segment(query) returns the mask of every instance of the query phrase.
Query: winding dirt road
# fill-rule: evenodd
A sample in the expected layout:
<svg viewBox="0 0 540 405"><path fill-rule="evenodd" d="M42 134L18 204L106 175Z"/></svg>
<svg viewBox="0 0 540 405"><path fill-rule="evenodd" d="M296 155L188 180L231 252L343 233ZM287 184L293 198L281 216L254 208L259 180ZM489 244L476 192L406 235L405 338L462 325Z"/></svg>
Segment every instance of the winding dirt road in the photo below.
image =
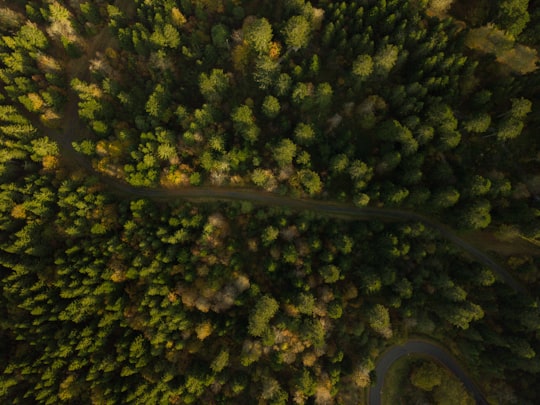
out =
<svg viewBox="0 0 540 405"><path fill-rule="evenodd" d="M472 395L478 405L488 405L488 402L479 388L466 373L455 358L441 347L434 343L425 340L415 339L411 339L401 345L397 345L392 347L379 358L377 364L375 371L377 376L376 384L370 388L369 395L369 404L374 405L381 404L381 396L386 374L394 362L402 357L413 354L425 355L430 357L437 361L451 371L460 379L464 386Z"/></svg>

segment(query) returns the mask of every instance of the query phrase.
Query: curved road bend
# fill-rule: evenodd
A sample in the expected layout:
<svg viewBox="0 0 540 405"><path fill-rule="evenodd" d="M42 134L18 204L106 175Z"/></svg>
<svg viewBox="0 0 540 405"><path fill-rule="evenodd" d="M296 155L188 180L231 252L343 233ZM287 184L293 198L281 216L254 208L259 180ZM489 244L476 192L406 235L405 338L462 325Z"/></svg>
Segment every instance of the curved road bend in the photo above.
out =
<svg viewBox="0 0 540 405"><path fill-rule="evenodd" d="M401 345L394 346L386 352L383 355L378 361L375 371L377 378L376 385L372 386L369 391L369 398L368 403L371 405L381 405L381 395L384 384L384 379L386 374L393 363L402 357L412 354L426 355L431 357L440 363L456 375L460 379L464 386L472 395L478 405L490 405L479 388L469 377L452 355L437 345L423 340L418 340L412 339Z"/></svg>

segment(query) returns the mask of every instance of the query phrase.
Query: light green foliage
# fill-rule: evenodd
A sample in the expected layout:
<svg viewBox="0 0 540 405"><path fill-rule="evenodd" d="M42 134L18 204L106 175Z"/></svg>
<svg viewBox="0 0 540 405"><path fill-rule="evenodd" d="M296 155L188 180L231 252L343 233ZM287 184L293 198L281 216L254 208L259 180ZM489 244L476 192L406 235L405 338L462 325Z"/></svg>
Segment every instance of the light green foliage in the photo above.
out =
<svg viewBox="0 0 540 405"><path fill-rule="evenodd" d="M160 118L164 116L165 110L167 106L168 97L168 93L163 85L157 84L153 92L150 96L148 100L145 105L146 111L149 115L155 118Z"/></svg>
<svg viewBox="0 0 540 405"><path fill-rule="evenodd" d="M491 214L490 216L491 205L488 200L479 200L464 210L462 217L463 225L468 228L477 229L482 229L487 227L491 222Z"/></svg>
<svg viewBox="0 0 540 405"><path fill-rule="evenodd" d="M359 160L355 160L350 164L349 171L350 177L354 180L363 180L368 181L372 175L372 171L367 164Z"/></svg>
<svg viewBox="0 0 540 405"><path fill-rule="evenodd" d="M290 90L292 84L292 80L290 76L286 73L281 73L277 79L275 84L276 94L279 96L284 96L288 94Z"/></svg>
<svg viewBox="0 0 540 405"><path fill-rule="evenodd" d="M518 119L522 119L526 118L531 111L532 105L531 101L522 97L520 98L515 98L511 99L511 107L510 114L513 118Z"/></svg>
<svg viewBox="0 0 540 405"><path fill-rule="evenodd" d="M253 50L260 54L265 53L269 51L273 33L272 27L266 18L253 18L252 20L248 21L244 24L243 31L244 39L249 43Z"/></svg>
<svg viewBox="0 0 540 405"><path fill-rule="evenodd" d="M279 64L273 59L266 55L262 55L256 60L255 65L255 69L253 73L253 77L255 82L259 84L259 88L264 90L269 88L274 82L279 72Z"/></svg>
<svg viewBox="0 0 540 405"><path fill-rule="evenodd" d="M218 373L222 371L228 364L230 355L229 354L229 350L225 349L223 349L213 361L210 367L214 372Z"/></svg>
<svg viewBox="0 0 540 405"><path fill-rule="evenodd" d="M298 50L307 46L309 42L311 28L309 23L304 16L292 16L287 22L284 27L282 32L285 40L285 44L291 49Z"/></svg>
<svg viewBox="0 0 540 405"><path fill-rule="evenodd" d="M338 267L334 265L327 265L321 267L320 272L321 276L322 276L325 283L329 283L330 284L334 283L338 281L340 277L340 271Z"/></svg>
<svg viewBox="0 0 540 405"><path fill-rule="evenodd" d="M454 378L443 378L440 385L435 388L433 392L433 397L437 404L444 405L474 405L476 402L468 394L462 383L458 380Z"/></svg>
<svg viewBox="0 0 540 405"><path fill-rule="evenodd" d="M310 294L301 293L298 298L297 307L299 312L306 315L311 316L315 307L315 298Z"/></svg>
<svg viewBox="0 0 540 405"><path fill-rule="evenodd" d="M32 140L32 148L34 152L37 156L41 158L48 155L56 156L59 152L57 144L46 137L38 138L39 139Z"/></svg>
<svg viewBox="0 0 540 405"><path fill-rule="evenodd" d="M330 166L331 170L337 174L343 173L348 168L349 164L349 160L346 154L336 154L332 159ZM362 177L362 169L360 169L360 173L358 173L358 177Z"/></svg>
<svg viewBox="0 0 540 405"><path fill-rule="evenodd" d="M388 44L383 48L375 55L373 59L374 69L378 75L386 75L390 72L397 62L399 51L398 47L392 44Z"/></svg>
<svg viewBox="0 0 540 405"><path fill-rule="evenodd" d="M306 169L298 171L298 175L301 183L309 195L313 195L319 193L322 189L322 183L318 174L311 170Z"/></svg>
<svg viewBox="0 0 540 405"><path fill-rule="evenodd" d="M295 139L298 144L304 145L308 145L312 143L315 139L315 132L312 125L303 123L299 123L295 129L294 133Z"/></svg>
<svg viewBox="0 0 540 405"><path fill-rule="evenodd" d="M229 88L229 79L228 75L224 73L223 69L212 69L211 74L201 73L199 80L199 86L201 93L206 100L213 103L217 103L221 101L226 92Z"/></svg>
<svg viewBox="0 0 540 405"><path fill-rule="evenodd" d="M529 0L500 0L497 2L498 16L496 22L501 28L516 37L523 31L530 20L530 16L528 12Z"/></svg>
<svg viewBox="0 0 540 405"><path fill-rule="evenodd" d="M19 45L30 50L36 49L43 50L47 48L48 44L47 38L43 32L39 29L37 25L29 22L21 27L19 35Z"/></svg>
<svg viewBox="0 0 540 405"><path fill-rule="evenodd" d="M273 298L267 295L264 295L259 298L250 314L249 318L248 331L250 335L260 337L268 326L269 321L273 318L277 311L279 307L278 302Z"/></svg>
<svg viewBox="0 0 540 405"><path fill-rule="evenodd" d="M297 377L295 379L295 388L307 396L310 396L314 394L316 389L316 382L308 369L303 369L302 373Z"/></svg>
<svg viewBox="0 0 540 405"><path fill-rule="evenodd" d="M459 201L460 195L456 189L452 188L445 188L445 189L438 191L434 193L433 198L434 204L438 207L443 208L447 208L455 205Z"/></svg>
<svg viewBox="0 0 540 405"><path fill-rule="evenodd" d="M305 107L309 106L310 99L313 94L314 87L312 83L308 83L300 82L294 87L291 98L294 104Z"/></svg>
<svg viewBox="0 0 540 405"><path fill-rule="evenodd" d="M416 387L421 389L425 391L432 391L434 387L439 386L442 381L444 376L441 369L438 365L431 361L424 361L421 365L415 368L412 372L410 376L411 383Z"/></svg>
<svg viewBox="0 0 540 405"><path fill-rule="evenodd" d="M179 47L181 40L180 35L178 31L172 24L166 24L162 26L160 25L155 27L155 31L150 35L150 40L156 47L161 48L167 48L176 49Z"/></svg>
<svg viewBox="0 0 540 405"><path fill-rule="evenodd" d="M385 337L390 337L392 334L388 309L384 305L376 304L367 312L368 323L373 330L379 334Z"/></svg>
<svg viewBox="0 0 540 405"><path fill-rule="evenodd" d="M330 84L325 82L317 85L315 95L316 103L320 109L327 109L332 105L334 92Z"/></svg>
<svg viewBox="0 0 540 405"><path fill-rule="evenodd" d="M489 114L485 113L481 113L472 117L468 120L464 122L464 127L468 132L477 133L485 133L489 128L491 124L491 118Z"/></svg>
<svg viewBox="0 0 540 405"><path fill-rule="evenodd" d="M279 234L279 230L276 228L272 226L267 226L269 227L266 227L263 233L261 238L264 246L268 246L278 238Z"/></svg>
<svg viewBox="0 0 540 405"><path fill-rule="evenodd" d="M354 61L352 66L352 70L353 74L357 76L361 79L365 79L371 75L373 71L374 65L373 61L370 55L363 54L357 57Z"/></svg>
<svg viewBox="0 0 540 405"><path fill-rule="evenodd" d="M262 111L265 116L271 119L276 117L279 113L280 109L280 104L277 98L274 97L270 95L269 95L265 97L265 98L262 105Z"/></svg>
<svg viewBox="0 0 540 405"><path fill-rule="evenodd" d="M476 197L478 196L482 196L488 193L491 187L491 182L490 180L479 175L474 175L470 180L470 184L468 189L468 193L472 196Z"/></svg>
<svg viewBox="0 0 540 405"><path fill-rule="evenodd" d="M484 318L484 312L480 306L471 302L467 301L458 307L455 306L446 308L442 311L442 315L444 319L445 319L453 325L460 328L464 330L468 329L471 322Z"/></svg>
<svg viewBox="0 0 540 405"><path fill-rule="evenodd" d="M295 144L289 139L287 138L280 141L274 149L273 154L274 159L280 168L288 165L292 163L293 158L295 157L297 148Z"/></svg>
<svg viewBox="0 0 540 405"><path fill-rule="evenodd" d="M176 148L172 145L168 143L163 143L165 144L160 144L157 149L157 154L159 158L164 160L168 160L176 156Z"/></svg>
<svg viewBox="0 0 540 405"><path fill-rule="evenodd" d="M511 118L509 118L502 121L497 130L496 135L498 140L502 141L506 141L514 139L518 137L522 132L524 128L524 124L522 121Z"/></svg>
<svg viewBox="0 0 540 405"><path fill-rule="evenodd" d="M260 187L264 187L267 183L268 179L268 175L267 174L263 169L258 168L253 171L251 178L254 184L255 184Z"/></svg>
<svg viewBox="0 0 540 405"><path fill-rule="evenodd" d="M255 142L258 137L260 132L259 128L255 124L255 118L253 114L252 110L249 106L244 104L240 106L233 110L231 116L235 129L249 142Z"/></svg>

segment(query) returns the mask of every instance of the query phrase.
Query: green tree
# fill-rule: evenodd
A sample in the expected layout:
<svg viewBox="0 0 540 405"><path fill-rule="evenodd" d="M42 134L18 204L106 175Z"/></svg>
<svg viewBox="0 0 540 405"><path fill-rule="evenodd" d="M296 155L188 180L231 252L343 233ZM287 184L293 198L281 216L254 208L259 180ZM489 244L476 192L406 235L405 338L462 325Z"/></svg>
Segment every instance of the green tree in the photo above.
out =
<svg viewBox="0 0 540 405"><path fill-rule="evenodd" d="M340 278L340 271L338 267L334 265L325 265L327 266L322 266L319 271L325 283L331 284L337 282Z"/></svg>
<svg viewBox="0 0 540 405"><path fill-rule="evenodd" d="M38 27L35 23L28 22L20 28L18 37L18 41L20 46L29 50L33 50L37 49L42 50L46 49L48 46L48 41L45 35Z"/></svg>
<svg viewBox="0 0 540 405"><path fill-rule="evenodd" d="M438 208L448 208L455 205L458 201L460 197L460 193L454 188L449 187L444 189L437 191L433 194L433 204Z"/></svg>
<svg viewBox="0 0 540 405"><path fill-rule="evenodd" d="M253 74L254 81L259 84L260 89L264 90L268 88L275 82L276 78L279 73L279 63L267 55L262 55L258 57L255 63L255 68Z"/></svg>
<svg viewBox="0 0 540 405"><path fill-rule="evenodd" d="M253 172L251 177L254 184L255 184L260 187L265 187L269 179L268 173L264 170L260 168L256 168Z"/></svg>
<svg viewBox="0 0 540 405"><path fill-rule="evenodd" d="M302 185L309 195L313 195L319 193L322 188L322 183L318 174L311 170L305 169L299 171L298 174L300 181Z"/></svg>
<svg viewBox="0 0 540 405"><path fill-rule="evenodd" d="M473 175L469 180L469 184L467 188L467 194L471 196L476 197L481 196L487 194L490 190L491 186L491 182L490 180L479 175Z"/></svg>
<svg viewBox="0 0 540 405"><path fill-rule="evenodd" d="M314 395L316 390L316 382L309 370L304 368L301 374L294 378L294 385L296 389L308 397Z"/></svg>
<svg viewBox="0 0 540 405"><path fill-rule="evenodd" d="M390 44L383 47L374 57L373 61L374 65L374 69L379 75L386 76L392 69L395 65L398 59L399 50L397 46Z"/></svg>
<svg viewBox="0 0 540 405"><path fill-rule="evenodd" d="M440 385L437 386L433 391L433 398L438 405L474 405L476 402L468 394L462 383L455 378L443 378Z"/></svg>
<svg viewBox="0 0 540 405"><path fill-rule="evenodd" d="M212 41L213 45L221 49L225 49L229 47L228 43L228 39L230 35L230 33L228 29L225 25L221 24L217 24L212 26L211 33Z"/></svg>
<svg viewBox="0 0 540 405"><path fill-rule="evenodd" d="M272 226L267 226L269 227L266 227L262 235L261 239L262 241L264 246L268 246L278 238L279 234L279 230L276 228Z"/></svg>
<svg viewBox="0 0 540 405"><path fill-rule="evenodd" d="M292 78L286 73L281 73L277 79L275 83L275 90L277 95L279 96L283 96L287 95L290 91L292 83Z"/></svg>
<svg viewBox="0 0 540 405"><path fill-rule="evenodd" d="M487 227L491 222L491 214L490 216L491 205L489 201L484 199L480 199L466 208L463 212L461 217L462 223L465 228L476 229L483 229Z"/></svg>
<svg viewBox="0 0 540 405"><path fill-rule="evenodd" d="M296 306L297 307L299 312L306 315L310 316L314 314L313 313L315 306L315 299L312 294L302 293L298 296Z"/></svg>
<svg viewBox="0 0 540 405"><path fill-rule="evenodd" d="M199 86L201 93L206 100L212 103L219 103L227 90L230 88L229 79L228 75L224 73L222 69L213 69L209 75L203 72L199 78Z"/></svg>
<svg viewBox="0 0 540 405"><path fill-rule="evenodd" d="M290 18L286 23L282 31L284 36L285 44L291 49L296 51L307 46L309 42L310 36L311 28L309 23L305 17L300 15L297 15Z"/></svg>
<svg viewBox="0 0 540 405"><path fill-rule="evenodd" d="M304 145L308 145L312 143L315 139L315 131L311 124L299 123L296 127L294 131L294 135L295 139L299 144Z"/></svg>
<svg viewBox="0 0 540 405"><path fill-rule="evenodd" d="M491 116L486 113L481 113L475 115L463 123L465 129L469 132L474 133L485 133L489 128L491 124Z"/></svg>
<svg viewBox="0 0 540 405"><path fill-rule="evenodd" d="M388 338L392 336L392 332L390 323L390 319L388 309L384 306L380 304L375 304L367 313L368 322L371 328L377 333L384 337Z"/></svg>
<svg viewBox="0 0 540 405"><path fill-rule="evenodd" d="M370 55L363 54L365 55L359 55L354 61L352 67L352 73L361 79L365 79L370 76L373 71L374 65L373 61Z"/></svg>
<svg viewBox="0 0 540 405"><path fill-rule="evenodd" d="M296 155L297 147L290 139L286 138L280 141L276 146L273 151L273 156L279 167L283 167L291 164L293 159Z"/></svg>
<svg viewBox="0 0 540 405"><path fill-rule="evenodd" d="M259 54L268 53L273 33L271 25L266 18L254 18L250 20L246 20L243 29L244 38L252 48Z"/></svg>
<svg viewBox="0 0 540 405"><path fill-rule="evenodd" d="M495 23L504 30L516 37L524 30L530 20L530 16L528 12L529 0L498 0L496 8L498 11L498 15Z"/></svg>
<svg viewBox="0 0 540 405"><path fill-rule="evenodd" d="M268 326L269 321L273 318L279 308L279 304L275 299L268 295L263 295L258 300L250 314L248 322L248 331L250 335L258 337L262 336L265 330Z"/></svg>
<svg viewBox="0 0 540 405"><path fill-rule="evenodd" d="M320 109L325 110L332 105L333 95L333 89L329 83L324 82L318 84L315 93L315 101L317 105Z"/></svg>
<svg viewBox="0 0 540 405"><path fill-rule="evenodd" d="M277 98L274 97L270 95L267 95L264 100L262 106L262 111L263 113L266 117L271 119L277 117L280 111L280 104Z"/></svg>
<svg viewBox="0 0 540 405"><path fill-rule="evenodd" d="M169 94L165 87L161 84L157 84L145 105L146 112L152 117L158 119L167 119L167 115L166 113L169 100Z"/></svg>
<svg viewBox="0 0 540 405"><path fill-rule="evenodd" d="M244 104L234 109L231 115L231 117L234 126L237 132L241 134L246 140L250 142L254 142L257 140L260 130L255 124L255 118L251 108L247 105Z"/></svg>
<svg viewBox="0 0 540 405"><path fill-rule="evenodd" d="M510 118L504 119L499 125L497 129L496 135L498 140L502 141L506 141L514 139L518 137L522 132L524 128L524 123L520 120L515 119L511 117Z"/></svg>
<svg viewBox="0 0 540 405"><path fill-rule="evenodd" d="M515 98L511 99L511 107L510 114L513 118L518 119L522 119L526 118L529 113L530 113L532 108L532 104L530 100L520 97L522 98Z"/></svg>
<svg viewBox="0 0 540 405"><path fill-rule="evenodd" d="M219 373L220 372L228 365L229 361L229 350L225 349L223 349L216 357L212 362L210 366L210 367L215 373Z"/></svg>
<svg viewBox="0 0 540 405"><path fill-rule="evenodd" d="M443 379L443 375L442 371L438 365L431 361L424 361L421 365L414 368L410 376L410 380L412 384L416 387L421 389L425 391L432 391L434 387L440 385Z"/></svg>
<svg viewBox="0 0 540 405"><path fill-rule="evenodd" d="M346 154L336 154L332 159L330 164L330 168L334 173L339 174L345 172L345 171L349 166L349 160ZM359 178L361 178L363 173L359 173Z"/></svg>

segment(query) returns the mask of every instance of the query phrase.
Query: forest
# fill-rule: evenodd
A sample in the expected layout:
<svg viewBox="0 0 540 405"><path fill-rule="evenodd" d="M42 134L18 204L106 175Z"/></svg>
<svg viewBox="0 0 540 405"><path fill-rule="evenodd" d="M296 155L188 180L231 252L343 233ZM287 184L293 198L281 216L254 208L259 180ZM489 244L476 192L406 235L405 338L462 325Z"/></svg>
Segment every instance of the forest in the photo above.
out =
<svg viewBox="0 0 540 405"><path fill-rule="evenodd" d="M377 380L376 363L387 349L415 337L435 342L455 357L482 391L488 404L540 404L540 103L540 0L94 0L0 0L0 404L369 404L369 392ZM463 385L441 365L420 356L397 368L401 403L474 404Z"/></svg>

